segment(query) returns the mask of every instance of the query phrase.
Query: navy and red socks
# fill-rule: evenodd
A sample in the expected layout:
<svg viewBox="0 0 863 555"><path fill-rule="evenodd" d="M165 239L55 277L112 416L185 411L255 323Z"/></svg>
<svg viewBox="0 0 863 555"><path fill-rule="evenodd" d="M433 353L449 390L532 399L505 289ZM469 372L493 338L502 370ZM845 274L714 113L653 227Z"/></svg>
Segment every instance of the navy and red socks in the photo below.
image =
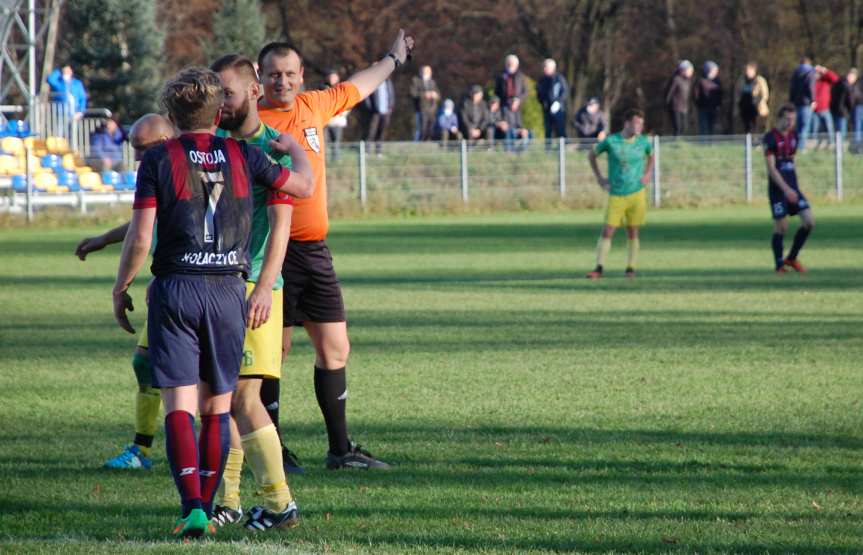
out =
<svg viewBox="0 0 863 555"><path fill-rule="evenodd" d="M329 443L329 452L337 456L342 456L350 451L350 442L347 431L346 412L347 389L346 384L346 372L344 367L333 370L315 367L314 380L315 394L326 425Z"/></svg>
<svg viewBox="0 0 863 555"><path fill-rule="evenodd" d="M177 410L166 414L165 421L166 451L169 464L182 504L182 517L185 518L194 509L203 509L202 501L198 454L198 447L195 435L194 424L194 416L186 411Z"/></svg>
<svg viewBox="0 0 863 555"><path fill-rule="evenodd" d="M212 517L213 500L221 480L230 445L230 418L229 413L201 415L201 430L198 445L200 461L200 489L202 505L208 517Z"/></svg>

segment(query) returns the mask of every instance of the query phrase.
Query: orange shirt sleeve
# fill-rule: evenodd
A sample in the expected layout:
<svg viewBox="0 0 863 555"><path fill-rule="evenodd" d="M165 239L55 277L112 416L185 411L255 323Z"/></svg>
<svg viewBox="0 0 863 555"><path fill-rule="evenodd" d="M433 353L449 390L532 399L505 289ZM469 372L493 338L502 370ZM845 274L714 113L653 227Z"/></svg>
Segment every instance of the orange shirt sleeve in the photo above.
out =
<svg viewBox="0 0 863 555"><path fill-rule="evenodd" d="M356 86L352 83L346 81L335 86L322 90L305 92L304 95L312 110L321 120L324 126L332 117L352 108L361 101L359 92Z"/></svg>

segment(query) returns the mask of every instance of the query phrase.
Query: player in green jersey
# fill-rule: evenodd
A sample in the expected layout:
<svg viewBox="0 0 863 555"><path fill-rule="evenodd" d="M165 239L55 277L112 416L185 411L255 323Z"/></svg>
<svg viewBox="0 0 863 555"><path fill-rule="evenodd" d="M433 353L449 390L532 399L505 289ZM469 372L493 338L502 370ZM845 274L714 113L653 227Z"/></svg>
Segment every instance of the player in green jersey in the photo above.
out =
<svg viewBox="0 0 863 555"><path fill-rule="evenodd" d="M589 155L591 167L601 188L609 193L609 198L606 221L597 246L597 261L595 269L586 275L589 279L597 279L602 277L605 261L610 249L612 239L617 228L626 225L629 247L625 276L634 278L638 251L640 247L639 238L639 228L645 224L647 203L645 186L649 183L654 161L650 141L642 135L644 124L644 114L639 110L633 109L626 112L623 131L613 134L596 145ZM597 156L603 153L608 154L608 179L602 176L597 163Z"/></svg>

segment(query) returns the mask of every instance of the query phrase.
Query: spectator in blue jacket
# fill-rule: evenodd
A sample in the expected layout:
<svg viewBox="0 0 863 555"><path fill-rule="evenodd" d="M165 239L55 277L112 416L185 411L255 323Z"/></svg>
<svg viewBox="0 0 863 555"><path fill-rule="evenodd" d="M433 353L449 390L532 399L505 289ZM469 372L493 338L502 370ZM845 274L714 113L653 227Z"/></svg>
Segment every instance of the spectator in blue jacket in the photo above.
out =
<svg viewBox="0 0 863 555"><path fill-rule="evenodd" d="M544 75L537 84L537 95L543 109L546 146L550 147L550 140L553 136L566 138L566 107L568 88L565 78L557 71L556 62L552 59L545 59L543 66Z"/></svg>
<svg viewBox="0 0 863 555"><path fill-rule="evenodd" d="M455 106L454 102L450 99L446 99L436 121L437 134L445 146L450 139L457 140L461 140L462 136L459 127L459 120L454 110Z"/></svg>
<svg viewBox="0 0 863 555"><path fill-rule="evenodd" d="M74 73L71 65L65 65L60 69L56 69L48 76L47 81L51 91L51 100L56 103L62 106L61 113L67 116L72 116L76 119L80 119L87 106L87 94L83 84L79 79L74 78Z"/></svg>
<svg viewBox="0 0 863 555"><path fill-rule="evenodd" d="M812 118L816 103L816 97L815 90L817 78L817 73L809 57L803 57L791 77L789 91L789 99L796 109L797 115L796 122L799 139L798 146L799 150L803 150L812 127Z"/></svg>
<svg viewBox="0 0 863 555"><path fill-rule="evenodd" d="M90 150L89 163L101 171L118 169L123 160L123 155L122 146L127 137L123 130L114 119L109 119L95 131L90 135Z"/></svg>

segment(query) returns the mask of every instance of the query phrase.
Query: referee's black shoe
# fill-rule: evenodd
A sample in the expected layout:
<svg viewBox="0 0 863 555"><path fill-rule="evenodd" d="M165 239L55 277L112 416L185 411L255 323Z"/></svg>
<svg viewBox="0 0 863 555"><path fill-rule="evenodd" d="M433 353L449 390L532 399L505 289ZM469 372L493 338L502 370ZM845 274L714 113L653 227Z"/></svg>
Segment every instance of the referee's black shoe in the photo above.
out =
<svg viewBox="0 0 863 555"><path fill-rule="evenodd" d="M301 465L299 459L296 454L289 449L282 443L282 449L283 467L286 474L300 474L304 473L304 469Z"/></svg>
<svg viewBox="0 0 863 555"><path fill-rule="evenodd" d="M362 449L361 446L351 442L349 451L341 456L328 452L325 461L327 468L333 470L343 468L366 469L379 469L386 470L392 467L388 464L375 458L369 452Z"/></svg>

